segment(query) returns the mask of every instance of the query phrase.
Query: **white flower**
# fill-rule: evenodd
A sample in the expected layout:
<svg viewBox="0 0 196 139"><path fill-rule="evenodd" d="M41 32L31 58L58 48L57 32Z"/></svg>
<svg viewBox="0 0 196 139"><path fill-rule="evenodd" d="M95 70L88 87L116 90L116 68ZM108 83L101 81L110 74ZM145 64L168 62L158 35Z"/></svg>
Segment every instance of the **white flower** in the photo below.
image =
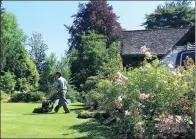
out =
<svg viewBox="0 0 196 139"><path fill-rule="evenodd" d="M169 82L167 81L162 81L166 84Z"/></svg>
<svg viewBox="0 0 196 139"><path fill-rule="evenodd" d="M177 73L174 71L172 71L172 74L175 76L177 76Z"/></svg>
<svg viewBox="0 0 196 139"><path fill-rule="evenodd" d="M132 113L127 110L125 112L126 117L127 116L130 116L131 114Z"/></svg>
<svg viewBox="0 0 196 139"><path fill-rule="evenodd" d="M127 77L123 75L120 76L124 79L127 80L128 80L128 77Z"/></svg>
<svg viewBox="0 0 196 139"><path fill-rule="evenodd" d="M148 99L149 98L149 94L145 94L144 93L140 94L139 98L142 100Z"/></svg>
<svg viewBox="0 0 196 139"><path fill-rule="evenodd" d="M123 75L119 72L116 73L116 78L120 80L121 79L128 80L128 77L127 77Z"/></svg>
<svg viewBox="0 0 196 139"><path fill-rule="evenodd" d="M153 57L151 56L153 55L149 52L146 52L145 55L149 58Z"/></svg>
<svg viewBox="0 0 196 139"><path fill-rule="evenodd" d="M120 95L117 100L120 102L122 101L122 97Z"/></svg>
<svg viewBox="0 0 196 139"><path fill-rule="evenodd" d="M167 66L172 69L174 68L173 62L168 62Z"/></svg>
<svg viewBox="0 0 196 139"><path fill-rule="evenodd" d="M144 46L140 48L140 51L143 53L145 53L147 50L146 46Z"/></svg>

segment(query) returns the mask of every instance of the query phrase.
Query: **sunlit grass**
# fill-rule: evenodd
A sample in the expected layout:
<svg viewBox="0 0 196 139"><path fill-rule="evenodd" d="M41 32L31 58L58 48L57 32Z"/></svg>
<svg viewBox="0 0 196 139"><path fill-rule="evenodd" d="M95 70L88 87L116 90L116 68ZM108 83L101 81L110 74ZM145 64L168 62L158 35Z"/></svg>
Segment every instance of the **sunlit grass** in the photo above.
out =
<svg viewBox="0 0 196 139"><path fill-rule="evenodd" d="M92 137L97 138L99 135L99 138L104 138L101 134L105 135L105 133L104 128L101 127L97 128L94 127L102 126L94 120L92 119L80 119L76 118L77 116L77 112L81 110L84 106L80 103L74 103L69 105L69 109L70 108L72 112L69 114L65 114L62 107L59 112L60 113L54 114L32 114L33 109L42 105L37 103L36 104L28 103L1 103L1 137L4 138L71 138ZM101 132L104 131L103 133Z"/></svg>

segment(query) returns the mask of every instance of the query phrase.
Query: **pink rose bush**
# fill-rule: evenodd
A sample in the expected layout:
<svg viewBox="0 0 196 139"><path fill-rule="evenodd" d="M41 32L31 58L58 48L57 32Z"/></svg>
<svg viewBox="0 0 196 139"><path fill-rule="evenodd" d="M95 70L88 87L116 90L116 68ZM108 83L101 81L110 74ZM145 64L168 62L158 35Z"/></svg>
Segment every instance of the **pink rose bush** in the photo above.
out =
<svg viewBox="0 0 196 139"><path fill-rule="evenodd" d="M150 50L145 47L147 46L144 46L140 48L140 51L145 54L147 58L152 58L152 53L149 51Z"/></svg>
<svg viewBox="0 0 196 139"><path fill-rule="evenodd" d="M168 66L159 66L159 62L156 58L152 63L145 61L142 66L137 68L131 69L126 72L126 76L122 74L123 72L118 69L114 70L110 77L100 80L98 86L95 91L89 94L95 98L92 98L99 103L99 107L102 111L111 112L112 117L116 117L116 123L112 123L111 128L118 134L114 137L120 138L127 137L134 138L138 137L151 139L155 134L160 133L172 133L180 131L179 125L183 127L183 130L187 131L191 129L186 129L186 127L190 127L194 129L195 109L195 99L194 95L195 85L194 69L187 69L189 70L180 69L170 70L174 67L172 63L168 63ZM141 49L148 59L153 55L144 45ZM187 138L190 138L194 136L194 132L189 134Z"/></svg>
<svg viewBox="0 0 196 139"><path fill-rule="evenodd" d="M117 72L115 78L115 82L119 85L123 85L123 79L124 81L128 80L128 77L125 76L119 72Z"/></svg>

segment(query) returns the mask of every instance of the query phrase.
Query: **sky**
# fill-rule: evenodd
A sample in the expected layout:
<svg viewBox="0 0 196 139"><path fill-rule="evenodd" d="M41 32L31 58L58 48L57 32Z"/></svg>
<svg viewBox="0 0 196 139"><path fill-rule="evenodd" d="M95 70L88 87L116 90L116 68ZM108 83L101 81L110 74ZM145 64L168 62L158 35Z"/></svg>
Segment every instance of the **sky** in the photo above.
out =
<svg viewBox="0 0 196 139"><path fill-rule="evenodd" d="M52 52L56 53L56 56L59 58L64 55L66 49L68 51L68 46L67 41L70 36L68 32L64 26L64 24L71 25L73 21L72 15L77 13L78 7L79 2L82 3L86 3L84 1L3 1L2 4L6 11L13 13L16 17L18 21L19 27L24 31L25 35L31 37L33 32L37 32L42 34L44 42L48 45L47 55L49 56ZM113 6L113 11L120 17L118 21L124 29L131 30L137 30L144 29L144 27L140 26L145 20L145 14L149 14L149 13L153 12L157 5L165 3L163 1L108 1L109 4ZM196 6L194 2L192 2L192 6Z"/></svg>

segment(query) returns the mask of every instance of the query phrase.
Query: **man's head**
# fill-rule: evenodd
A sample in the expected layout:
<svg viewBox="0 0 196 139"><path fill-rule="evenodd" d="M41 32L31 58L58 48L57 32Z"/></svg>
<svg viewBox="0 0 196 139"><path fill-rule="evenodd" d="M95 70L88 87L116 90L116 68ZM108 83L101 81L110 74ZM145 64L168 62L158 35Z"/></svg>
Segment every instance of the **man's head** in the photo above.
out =
<svg viewBox="0 0 196 139"><path fill-rule="evenodd" d="M56 77L59 78L61 77L61 73L60 72L56 72Z"/></svg>

